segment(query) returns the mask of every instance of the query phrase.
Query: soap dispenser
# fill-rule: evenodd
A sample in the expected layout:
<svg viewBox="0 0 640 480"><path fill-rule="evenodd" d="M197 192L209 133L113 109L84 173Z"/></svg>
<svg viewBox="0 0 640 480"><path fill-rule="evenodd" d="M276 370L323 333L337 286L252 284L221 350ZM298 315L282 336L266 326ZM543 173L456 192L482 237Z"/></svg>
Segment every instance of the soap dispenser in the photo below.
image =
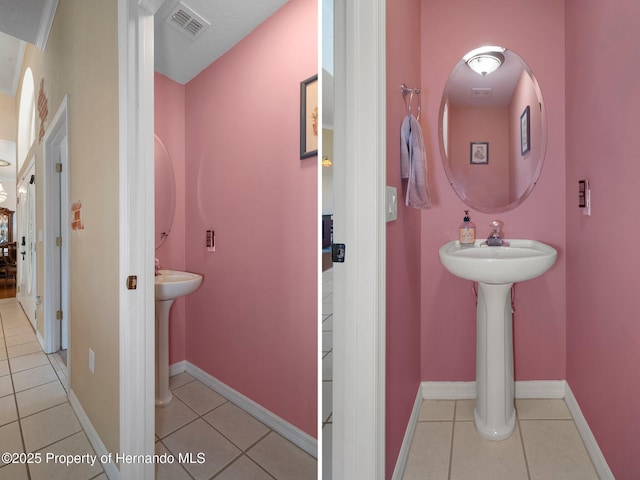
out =
<svg viewBox="0 0 640 480"><path fill-rule="evenodd" d="M462 223L459 229L459 243L463 246L472 246L475 242L475 225L470 221L469 212L468 210L465 210L465 215Z"/></svg>

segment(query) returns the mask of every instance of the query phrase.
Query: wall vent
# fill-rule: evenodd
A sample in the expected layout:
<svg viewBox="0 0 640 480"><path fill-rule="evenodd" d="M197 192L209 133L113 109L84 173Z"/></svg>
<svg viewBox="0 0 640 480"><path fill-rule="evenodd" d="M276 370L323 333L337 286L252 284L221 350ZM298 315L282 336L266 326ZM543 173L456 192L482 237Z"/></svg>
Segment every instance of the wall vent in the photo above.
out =
<svg viewBox="0 0 640 480"><path fill-rule="evenodd" d="M165 21L174 28L190 39L194 40L201 36L207 28L208 28L212 25L183 2L179 2L169 14Z"/></svg>

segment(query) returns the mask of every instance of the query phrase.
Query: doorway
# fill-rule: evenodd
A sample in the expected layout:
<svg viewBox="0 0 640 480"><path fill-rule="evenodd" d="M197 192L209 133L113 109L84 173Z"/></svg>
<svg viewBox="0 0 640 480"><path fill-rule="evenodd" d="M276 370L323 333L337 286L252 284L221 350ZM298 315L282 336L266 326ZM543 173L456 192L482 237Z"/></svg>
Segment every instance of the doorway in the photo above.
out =
<svg viewBox="0 0 640 480"><path fill-rule="evenodd" d="M69 329L70 314L69 303L69 249L70 245L69 218L70 205L69 194L68 117L68 96L65 96L44 138L44 182L45 186L44 219L44 316L45 353L59 352L65 364L68 365Z"/></svg>
<svg viewBox="0 0 640 480"><path fill-rule="evenodd" d="M37 331L37 309L36 242L36 199L35 176L35 158L32 158L23 175L18 182L17 203L18 228L17 255L17 289L16 296L34 329Z"/></svg>

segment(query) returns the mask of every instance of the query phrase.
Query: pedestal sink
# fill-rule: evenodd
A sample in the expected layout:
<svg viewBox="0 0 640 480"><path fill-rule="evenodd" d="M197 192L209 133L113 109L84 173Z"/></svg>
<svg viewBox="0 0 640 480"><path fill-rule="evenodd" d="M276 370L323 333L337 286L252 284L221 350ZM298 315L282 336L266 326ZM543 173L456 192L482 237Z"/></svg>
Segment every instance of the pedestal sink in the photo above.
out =
<svg viewBox="0 0 640 480"><path fill-rule="evenodd" d="M202 276L194 273L171 270L160 270L155 278L155 309L156 331L156 405L164 406L170 403L173 398L169 388L169 366L168 329L170 309L175 299L193 292L199 287L202 281Z"/></svg>
<svg viewBox="0 0 640 480"><path fill-rule="evenodd" d="M509 246L488 246L482 241L477 241L471 246L461 246L458 241L449 242L440 248L439 253L441 262L449 272L461 278L478 282L477 317L476 384L476 403L474 414L476 429L481 436L490 440L500 440L510 437L515 425L512 326L511 289L513 283L533 279L543 274L556 262L557 250L545 244L534 240L509 240Z"/></svg>

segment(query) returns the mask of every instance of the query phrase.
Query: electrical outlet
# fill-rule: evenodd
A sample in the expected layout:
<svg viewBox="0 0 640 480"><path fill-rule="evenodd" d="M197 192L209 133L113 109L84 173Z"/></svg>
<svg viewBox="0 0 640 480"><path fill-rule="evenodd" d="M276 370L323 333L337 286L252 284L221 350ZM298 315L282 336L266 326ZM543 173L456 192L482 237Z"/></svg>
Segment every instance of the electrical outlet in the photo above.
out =
<svg viewBox="0 0 640 480"><path fill-rule="evenodd" d="M95 365L95 354L93 350L91 349L89 349L89 371L90 369L91 373L94 373Z"/></svg>

